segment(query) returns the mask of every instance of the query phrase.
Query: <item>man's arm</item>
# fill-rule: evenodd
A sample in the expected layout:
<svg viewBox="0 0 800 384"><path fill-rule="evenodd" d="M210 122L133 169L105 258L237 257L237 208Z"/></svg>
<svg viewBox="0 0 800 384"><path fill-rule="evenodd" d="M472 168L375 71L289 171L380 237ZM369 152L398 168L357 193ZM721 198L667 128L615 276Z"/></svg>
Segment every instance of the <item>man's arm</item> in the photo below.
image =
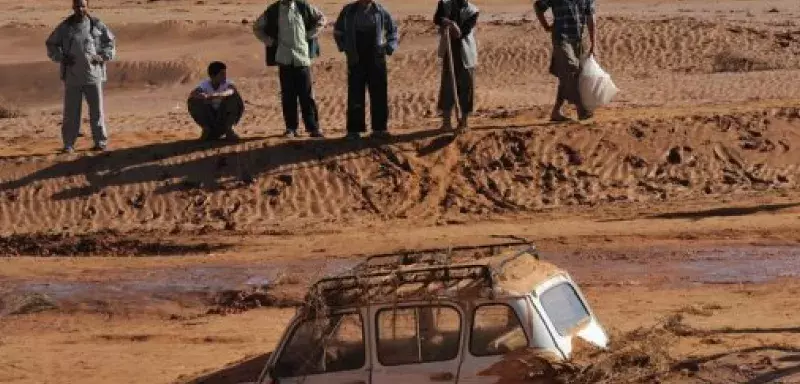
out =
<svg viewBox="0 0 800 384"><path fill-rule="evenodd" d="M443 27L444 13L443 5L441 1L437 1L437 8L435 12L433 20L434 24L440 27Z"/></svg>
<svg viewBox="0 0 800 384"><path fill-rule="evenodd" d="M550 8L550 4L549 0L537 0L534 4L535 12L538 20L542 28L549 32L552 31L552 25L550 25L545 16L545 12Z"/></svg>
<svg viewBox="0 0 800 384"><path fill-rule="evenodd" d="M477 24L478 17L480 13L476 12L465 20L459 26L459 32L460 37L468 36L472 31Z"/></svg>
<svg viewBox="0 0 800 384"><path fill-rule="evenodd" d="M310 6L312 18L315 20L315 25L314 29L312 29L308 35L309 39L313 38L317 38L318 36L325 27L327 23L327 20L324 14L316 7Z"/></svg>
<svg viewBox="0 0 800 384"><path fill-rule="evenodd" d="M100 38L101 45L98 54L101 62L110 61L114 59L116 54L115 37L108 27L103 23L99 22L97 26L101 33Z"/></svg>
<svg viewBox="0 0 800 384"><path fill-rule="evenodd" d="M252 29L255 36L259 40L268 46L273 46L274 42L272 38L266 35L267 19L267 12L263 12L256 21L253 25Z"/></svg>
<svg viewBox="0 0 800 384"><path fill-rule="evenodd" d="M63 42L62 31L63 29L61 24L57 26L49 36L46 41L47 54L50 59L54 62L60 63L64 59L65 53L63 51L62 40Z"/></svg>
<svg viewBox="0 0 800 384"><path fill-rule="evenodd" d="M589 55L594 55L596 47L596 26L595 9L594 0L588 0L586 4L586 9L584 10L587 18L587 27L589 31L590 41Z"/></svg>
<svg viewBox="0 0 800 384"><path fill-rule="evenodd" d="M197 87L190 92L189 98L192 99L203 100L207 100L209 95L205 93L201 87Z"/></svg>
<svg viewBox="0 0 800 384"><path fill-rule="evenodd" d="M590 40L589 55L594 55L596 46L595 41L596 43L596 24L595 15L593 14L587 17L587 25L589 33Z"/></svg>
<svg viewBox="0 0 800 384"><path fill-rule="evenodd" d="M388 55L392 55L397 49L399 44L399 35L398 28L394 20L388 10L385 10L386 30L386 39L387 43L386 52Z"/></svg>
<svg viewBox="0 0 800 384"><path fill-rule="evenodd" d="M344 6L335 23L333 35L339 51L342 52L345 50L345 22L347 16L346 14L349 8L348 6Z"/></svg>

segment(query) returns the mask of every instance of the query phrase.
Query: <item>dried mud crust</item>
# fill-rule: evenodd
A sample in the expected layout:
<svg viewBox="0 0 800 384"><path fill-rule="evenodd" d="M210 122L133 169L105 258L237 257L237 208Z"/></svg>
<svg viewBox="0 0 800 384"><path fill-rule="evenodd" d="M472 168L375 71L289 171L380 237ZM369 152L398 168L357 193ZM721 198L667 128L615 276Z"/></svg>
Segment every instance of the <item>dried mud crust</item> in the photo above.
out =
<svg viewBox="0 0 800 384"><path fill-rule="evenodd" d="M480 219L563 206L595 206L604 204L673 201L695 197L726 195L749 191L796 190L800 181L800 152L795 149L799 142L800 109L789 107L750 112L654 118L552 126L532 124L524 127L478 127L472 132L457 137L437 131L400 132L389 142L301 141L256 140L218 148L207 148L181 142L118 150L99 156L80 156L70 159L0 159L0 221L3 231L38 232L52 228L68 228L73 232L91 232L100 227L123 231L170 231L177 234L204 229L231 231L268 231L278 226L283 230L312 223L364 220L415 219L430 223L440 220Z"/></svg>
<svg viewBox="0 0 800 384"><path fill-rule="evenodd" d="M137 238L127 237L114 231L106 231L76 235L60 234L17 234L9 236L0 237L0 256L38 256L42 257L65 256L160 256L194 254L205 254L221 247L206 243L192 244L177 244L166 242L148 241Z"/></svg>

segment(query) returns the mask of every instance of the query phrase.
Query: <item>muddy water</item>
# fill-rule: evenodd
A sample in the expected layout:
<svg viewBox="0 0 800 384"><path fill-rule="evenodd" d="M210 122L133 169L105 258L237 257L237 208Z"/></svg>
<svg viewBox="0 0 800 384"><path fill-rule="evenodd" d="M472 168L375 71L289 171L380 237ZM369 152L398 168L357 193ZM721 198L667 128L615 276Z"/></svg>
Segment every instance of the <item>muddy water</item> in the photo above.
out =
<svg viewBox="0 0 800 384"><path fill-rule="evenodd" d="M73 304L112 303L117 306L142 307L162 303L180 303L187 306L206 306L218 292L255 286L271 286L291 275L293 285L302 286L319 277L344 271L358 261L337 259L333 261L315 262L294 262L246 265L213 265L157 270L125 270L99 277L94 281L17 281L0 278L2 290L16 295L30 293L46 294L57 302ZM622 285L649 285L656 286L671 285L761 283L780 278L800 277L800 246L749 246L745 247L721 247L698 249L668 249L650 248L629 252L607 251L582 251L565 254L542 252L544 258L568 270L572 276L585 286Z"/></svg>

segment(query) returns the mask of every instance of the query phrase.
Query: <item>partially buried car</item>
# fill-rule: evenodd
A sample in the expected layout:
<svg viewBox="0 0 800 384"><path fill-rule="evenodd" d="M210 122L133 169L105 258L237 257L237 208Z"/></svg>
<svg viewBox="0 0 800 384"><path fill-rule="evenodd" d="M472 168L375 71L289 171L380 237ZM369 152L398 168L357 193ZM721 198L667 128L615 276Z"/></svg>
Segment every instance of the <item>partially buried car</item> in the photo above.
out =
<svg viewBox="0 0 800 384"><path fill-rule="evenodd" d="M457 259L448 253L387 255L371 257L344 274L319 280L309 289L304 306L299 309L258 379L258 384L299 384L442 383L496 383L498 378L486 373L509 353L521 349L529 348L561 360L568 359L578 338L601 349L607 347L608 337L580 290L567 272L541 259L533 246L526 245L493 255Z"/></svg>

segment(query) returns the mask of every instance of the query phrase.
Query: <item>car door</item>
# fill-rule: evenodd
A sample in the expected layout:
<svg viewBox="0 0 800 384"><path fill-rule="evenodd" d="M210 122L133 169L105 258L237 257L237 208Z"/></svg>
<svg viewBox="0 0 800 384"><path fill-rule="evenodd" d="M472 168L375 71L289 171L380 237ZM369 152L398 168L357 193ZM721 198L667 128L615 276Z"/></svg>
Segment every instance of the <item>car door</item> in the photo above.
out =
<svg viewBox="0 0 800 384"><path fill-rule="evenodd" d="M298 384L370 384L370 371L369 356L366 351L367 329L361 312L355 310L322 317L298 321L290 329L267 370L267 374L261 383Z"/></svg>
<svg viewBox="0 0 800 384"><path fill-rule="evenodd" d="M500 302L486 302L478 304L472 311L467 344L464 349L465 353L460 369L458 384L492 384L497 383L500 376L506 377L503 361L508 353L530 346L530 331L529 323L521 320L530 318L528 302L524 297Z"/></svg>
<svg viewBox="0 0 800 384"><path fill-rule="evenodd" d="M463 310L454 304L414 304L395 307L387 306L375 308L372 312L371 318L374 332L372 354L373 363L372 382L378 384L411 383L419 384L432 383L456 383L461 356L464 321Z"/></svg>

